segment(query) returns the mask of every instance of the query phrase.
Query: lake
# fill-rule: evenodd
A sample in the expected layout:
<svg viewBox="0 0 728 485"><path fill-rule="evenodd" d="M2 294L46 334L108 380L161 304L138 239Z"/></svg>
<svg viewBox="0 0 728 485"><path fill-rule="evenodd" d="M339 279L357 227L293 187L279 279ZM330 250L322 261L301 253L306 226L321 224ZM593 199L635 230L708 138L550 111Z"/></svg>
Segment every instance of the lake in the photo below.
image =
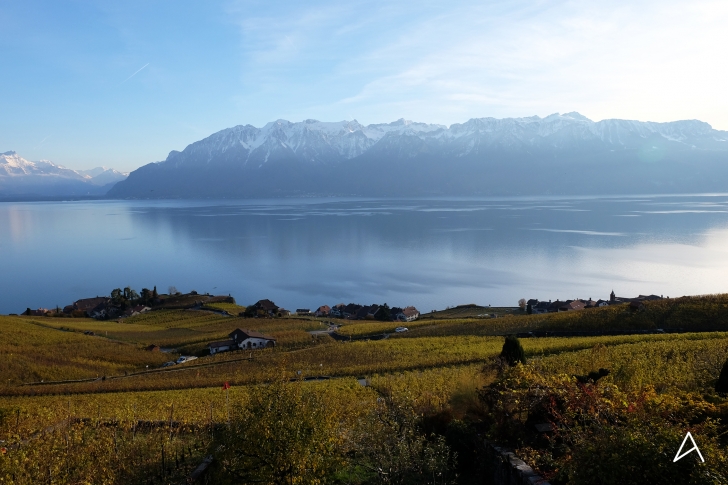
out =
<svg viewBox="0 0 728 485"><path fill-rule="evenodd" d="M0 203L0 313L19 313L28 308L64 306L80 298L107 294L115 287L157 287L161 293L174 285L178 290L230 294L242 305L266 298L290 310L353 302L365 304L414 305L422 311L469 303L498 306L515 306L519 298L558 299L581 298L606 299L613 288L618 296L653 294L668 296L728 292L728 194L578 198L299 199L212 201L107 201Z"/></svg>

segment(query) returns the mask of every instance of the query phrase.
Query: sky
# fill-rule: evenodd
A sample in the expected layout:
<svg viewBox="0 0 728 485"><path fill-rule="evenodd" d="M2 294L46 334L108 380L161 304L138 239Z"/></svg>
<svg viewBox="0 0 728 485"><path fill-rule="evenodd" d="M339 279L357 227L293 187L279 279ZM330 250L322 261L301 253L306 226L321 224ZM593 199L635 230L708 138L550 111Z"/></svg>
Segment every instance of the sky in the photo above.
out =
<svg viewBox="0 0 728 485"><path fill-rule="evenodd" d="M241 124L260 126L277 119L335 121L356 119L362 124L389 122L401 118L448 125L479 117L517 117L577 111L596 121L611 118L663 121L696 118L728 131L728 28L728 1L427 1L257 1L241 0L175 1L0 0L0 152L13 150L28 160L48 159L76 170L104 165L127 171L166 158L167 154L222 129Z"/></svg>

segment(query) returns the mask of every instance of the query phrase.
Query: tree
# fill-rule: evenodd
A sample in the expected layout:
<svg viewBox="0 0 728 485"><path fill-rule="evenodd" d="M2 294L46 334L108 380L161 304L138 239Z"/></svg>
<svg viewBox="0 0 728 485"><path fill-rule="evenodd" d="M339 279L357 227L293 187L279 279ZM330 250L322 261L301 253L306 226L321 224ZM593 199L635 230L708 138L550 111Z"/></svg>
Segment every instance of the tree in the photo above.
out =
<svg viewBox="0 0 728 485"><path fill-rule="evenodd" d="M728 393L728 361L727 359L723 366L721 371L717 382L715 388L717 392L724 393Z"/></svg>
<svg viewBox="0 0 728 485"><path fill-rule="evenodd" d="M521 298L518 302L518 306L523 310L527 309L526 308L527 301L523 298Z"/></svg>
<svg viewBox="0 0 728 485"><path fill-rule="evenodd" d="M256 304L247 305L243 313L245 317L251 318L256 316L258 308Z"/></svg>
<svg viewBox="0 0 728 485"><path fill-rule="evenodd" d="M392 318L389 306L385 303L381 306L380 306L375 314L375 318L378 320L383 321L390 321L393 319Z"/></svg>
<svg viewBox="0 0 728 485"><path fill-rule="evenodd" d="M122 304L124 299L122 291L120 288L115 288L117 289L112 290L110 295L112 300L114 304Z"/></svg>
<svg viewBox="0 0 728 485"><path fill-rule="evenodd" d="M529 303L527 306L526 310L529 315L533 313L533 309L531 304Z"/></svg>
<svg viewBox="0 0 728 485"><path fill-rule="evenodd" d="M516 336L511 335L506 337L500 356L503 359L511 366L515 366L518 362L525 364L526 362L525 353L520 342Z"/></svg>
<svg viewBox="0 0 728 485"><path fill-rule="evenodd" d="M355 464L374 475L374 479L364 483L400 485L438 485L451 483L451 465L456 458L446 443L444 436L434 435L426 436L422 429L422 413L415 408L413 396L406 391L396 396L386 390L381 389L374 411L366 416L360 428L354 431L353 455Z"/></svg>
<svg viewBox="0 0 728 485"><path fill-rule="evenodd" d="M241 483L294 484L323 484L342 464L341 446L345 438L340 428L340 418L334 410L330 410L322 396L301 382L291 383L282 379L269 385L251 388L249 399L245 404L235 408L232 423L222 436L223 448L220 457L220 463L226 475Z"/></svg>
<svg viewBox="0 0 728 485"><path fill-rule="evenodd" d="M170 296L175 295L179 292L175 286L169 286L168 289L168 293Z"/></svg>

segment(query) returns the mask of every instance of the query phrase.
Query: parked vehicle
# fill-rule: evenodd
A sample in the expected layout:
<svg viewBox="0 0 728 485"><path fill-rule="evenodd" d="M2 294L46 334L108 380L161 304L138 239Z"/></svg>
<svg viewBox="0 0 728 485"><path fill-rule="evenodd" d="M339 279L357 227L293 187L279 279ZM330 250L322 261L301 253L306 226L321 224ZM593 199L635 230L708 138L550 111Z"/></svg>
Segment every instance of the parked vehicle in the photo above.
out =
<svg viewBox="0 0 728 485"><path fill-rule="evenodd" d="M193 356L180 356L176 362L178 364L182 364L197 359L197 357Z"/></svg>
<svg viewBox="0 0 728 485"><path fill-rule="evenodd" d="M173 361L169 361L162 364L162 367L167 367L172 366L176 364L177 363Z"/></svg>
<svg viewBox="0 0 728 485"><path fill-rule="evenodd" d="M406 327L397 327L395 330L395 332L399 333L403 332L407 332L408 330L408 328Z"/></svg>

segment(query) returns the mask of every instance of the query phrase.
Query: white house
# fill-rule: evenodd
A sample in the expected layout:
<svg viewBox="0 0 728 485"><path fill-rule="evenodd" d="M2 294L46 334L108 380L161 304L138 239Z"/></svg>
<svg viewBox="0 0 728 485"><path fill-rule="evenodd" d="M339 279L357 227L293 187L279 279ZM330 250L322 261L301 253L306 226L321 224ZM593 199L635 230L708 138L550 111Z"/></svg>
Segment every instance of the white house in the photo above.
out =
<svg viewBox="0 0 728 485"><path fill-rule="evenodd" d="M240 349L259 349L273 347L276 345L276 340L273 338L255 331L237 329L228 335Z"/></svg>
<svg viewBox="0 0 728 485"><path fill-rule="evenodd" d="M124 312L124 316L127 317L135 316L140 314L143 313L150 311L151 309L150 307L141 305L139 305L129 308Z"/></svg>
<svg viewBox="0 0 728 485"><path fill-rule="evenodd" d="M341 317L342 315L343 310L346 306L345 304L341 303L340 303L331 308L329 315L333 317Z"/></svg>
<svg viewBox="0 0 728 485"><path fill-rule="evenodd" d="M419 311L415 307L411 306L405 308L397 315L397 319L401 321L410 322L416 320L420 315Z"/></svg>

